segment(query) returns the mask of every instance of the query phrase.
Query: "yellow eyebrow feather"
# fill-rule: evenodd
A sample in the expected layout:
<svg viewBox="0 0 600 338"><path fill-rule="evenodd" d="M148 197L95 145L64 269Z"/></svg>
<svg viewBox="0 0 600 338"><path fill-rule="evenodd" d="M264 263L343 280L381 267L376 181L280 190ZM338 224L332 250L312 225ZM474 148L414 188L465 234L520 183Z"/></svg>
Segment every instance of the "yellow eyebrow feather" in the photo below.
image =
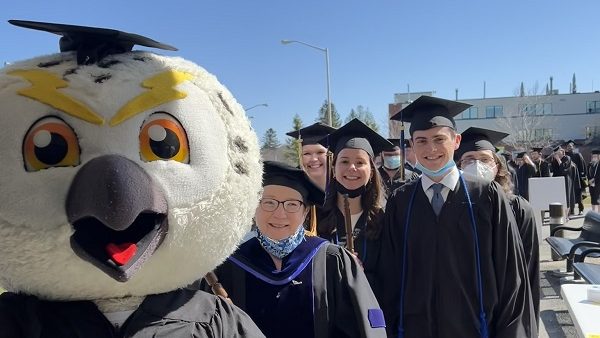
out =
<svg viewBox="0 0 600 338"><path fill-rule="evenodd" d="M59 91L60 88L67 88L69 84L58 76L50 72L42 70L35 69L33 70L15 70L8 73L10 75L18 76L26 80L31 83L30 87L21 89L16 92L19 94L25 96L45 104L62 111L67 114L91 123L101 125L104 123L104 119L82 103L71 97Z"/></svg>
<svg viewBox="0 0 600 338"><path fill-rule="evenodd" d="M194 78L191 74L174 70L170 70L148 78L142 82L142 87L149 89L149 90L136 96L124 105L112 118L110 122L111 127L117 125L139 113L164 103L188 97L186 93L174 89L175 86L185 81Z"/></svg>

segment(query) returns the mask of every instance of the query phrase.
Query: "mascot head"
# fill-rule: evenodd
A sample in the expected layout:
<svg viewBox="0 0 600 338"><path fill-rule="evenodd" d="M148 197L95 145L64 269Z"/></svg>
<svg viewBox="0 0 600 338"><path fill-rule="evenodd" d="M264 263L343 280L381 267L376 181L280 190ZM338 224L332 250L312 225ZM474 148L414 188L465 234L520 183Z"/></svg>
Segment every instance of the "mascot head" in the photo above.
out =
<svg viewBox="0 0 600 338"><path fill-rule="evenodd" d="M249 229L260 191L262 171L257 140L243 109L215 77L194 63L178 58L131 50L136 45L173 50L174 48L141 36L108 29L11 20L14 25L61 34L60 53L13 63L0 70L0 156L2 163L0 182L0 285L10 291L27 293L47 299L100 299L161 293L187 285L217 266L235 249L239 240Z"/></svg>

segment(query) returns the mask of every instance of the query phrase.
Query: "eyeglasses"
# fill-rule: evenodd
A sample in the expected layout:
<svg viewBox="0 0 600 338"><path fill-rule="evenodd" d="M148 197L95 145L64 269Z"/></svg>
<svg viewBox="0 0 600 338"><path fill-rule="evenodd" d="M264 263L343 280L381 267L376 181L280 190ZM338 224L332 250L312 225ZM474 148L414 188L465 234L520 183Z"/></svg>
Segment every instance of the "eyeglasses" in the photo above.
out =
<svg viewBox="0 0 600 338"><path fill-rule="evenodd" d="M274 199L268 198L264 198L259 201L261 209L268 212L275 212L281 203L285 212L291 213L295 213L299 211L304 204L302 201L295 200L291 200L279 201Z"/></svg>
<svg viewBox="0 0 600 338"><path fill-rule="evenodd" d="M473 158L467 158L460 161L461 167L464 167L475 163L475 161L479 161L488 166L496 165L496 160L490 157L484 157L482 158L477 158L479 159Z"/></svg>

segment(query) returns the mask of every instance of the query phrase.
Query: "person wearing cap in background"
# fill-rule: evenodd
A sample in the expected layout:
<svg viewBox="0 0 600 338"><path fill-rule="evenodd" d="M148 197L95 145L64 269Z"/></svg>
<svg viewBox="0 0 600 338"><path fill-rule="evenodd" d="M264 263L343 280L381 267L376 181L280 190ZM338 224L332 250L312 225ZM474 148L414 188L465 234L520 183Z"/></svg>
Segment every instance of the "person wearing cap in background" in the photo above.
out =
<svg viewBox="0 0 600 338"><path fill-rule="evenodd" d="M453 161L454 153L461 141L453 117L468 108L469 104L426 96L422 96L391 118L401 118L410 123L411 142L417 158L417 166L423 173L420 179L408 183L396 190L387 203L382 240L381 258L377 277L382 283L382 306L386 319L389 337L417 337L421 338L452 337L468 338L473 337L536 337L537 333L523 249L514 217L501 187L496 183L462 176Z"/></svg>
<svg viewBox="0 0 600 338"><path fill-rule="evenodd" d="M588 170L587 174L592 208L593 211L600 212L600 170L598 170L600 159L600 149L593 149L590 162L588 165Z"/></svg>
<svg viewBox="0 0 600 338"><path fill-rule="evenodd" d="M407 181L418 178L418 174L406 167L402 168L401 164L403 160L402 158L399 139L387 139L393 146L392 148L384 149L381 153L382 161L382 165L379 170L386 193L386 197L389 197L394 190L405 183ZM404 177L402 177L402 169L404 169Z"/></svg>
<svg viewBox="0 0 600 338"><path fill-rule="evenodd" d="M553 156L551 164L551 169L554 176L564 176L565 182L566 204L567 202L568 215L574 215L574 206L576 202L575 194L576 186L580 185L577 168L570 158L560 146L556 146L553 150Z"/></svg>
<svg viewBox="0 0 600 338"><path fill-rule="evenodd" d="M518 190L518 194L527 200L529 199L529 193L528 189L529 185L529 179L534 176L536 171L535 166L529 157L526 152L520 152L517 156L516 162L518 166L517 170Z"/></svg>
<svg viewBox="0 0 600 338"><path fill-rule="evenodd" d="M455 154L455 158L465 176L477 177L489 182L494 181L500 185L508 198L512 209L523 245L534 309L536 323L539 323L540 284L539 277L540 271L538 231L532 207L523 197L513 194L513 188L505 160L496 154L495 145L510 134L488 129L471 127L462 133L461 143Z"/></svg>
<svg viewBox="0 0 600 338"><path fill-rule="evenodd" d="M248 314L267 337L385 337L385 324L382 312L362 270L348 251L321 238L308 235L303 227L309 206L323 204L324 194L302 170L278 162L266 161L264 165L263 192L255 214L258 235L244 243L215 271L230 300ZM208 286L204 282L201 287L208 291Z"/></svg>
<svg viewBox="0 0 600 338"><path fill-rule="evenodd" d="M416 168L415 169L416 162L416 158L413 150L409 140L406 139L402 142L404 143L405 153L405 168L414 172L418 175L421 175L421 171Z"/></svg>
<svg viewBox="0 0 600 338"><path fill-rule="evenodd" d="M317 142L337 129L319 122L307 127L285 134L300 141L301 145L300 156L299 160L301 169L304 169L313 182L323 190L325 189L328 174L327 157L327 149Z"/></svg>
<svg viewBox="0 0 600 338"><path fill-rule="evenodd" d="M384 211L381 205L384 196L384 192L379 173L373 161L374 155L392 146L390 142L378 134L358 119L353 119L320 142L333 151L333 177L327 188L325 204L320 210L317 227L317 235L336 244L348 247L352 245L355 255L361 262L375 295L379 296L380 289L374 278L375 269L379 258L381 228ZM352 244L348 240L346 228L351 227Z"/></svg>
<svg viewBox="0 0 600 338"><path fill-rule="evenodd" d="M585 193L587 186L587 175L586 170L587 166L585 160L583 156L575 146L576 144L572 139L564 143L565 149L565 154L571 158L572 163L576 166L578 175L579 185L575 184L574 185L575 202L578 206L578 210L580 215L583 213L584 207L582 202L583 196L581 196Z"/></svg>
<svg viewBox="0 0 600 338"><path fill-rule="evenodd" d="M550 177L550 172L549 163L542 159L541 154L542 156L542 147L533 147L530 153L531 159L533 164L535 168L535 173L533 177Z"/></svg>

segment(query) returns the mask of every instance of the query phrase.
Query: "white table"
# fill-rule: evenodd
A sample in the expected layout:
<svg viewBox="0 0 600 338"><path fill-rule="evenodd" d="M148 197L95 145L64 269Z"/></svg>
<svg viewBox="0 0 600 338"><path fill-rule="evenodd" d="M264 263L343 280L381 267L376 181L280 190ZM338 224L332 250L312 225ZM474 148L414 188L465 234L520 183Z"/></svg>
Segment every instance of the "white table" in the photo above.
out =
<svg viewBox="0 0 600 338"><path fill-rule="evenodd" d="M588 284L563 284L561 287L561 296L566 303L570 314L578 333L579 337L584 338L600 338L600 303L594 303L587 300L587 290L590 285Z"/></svg>

